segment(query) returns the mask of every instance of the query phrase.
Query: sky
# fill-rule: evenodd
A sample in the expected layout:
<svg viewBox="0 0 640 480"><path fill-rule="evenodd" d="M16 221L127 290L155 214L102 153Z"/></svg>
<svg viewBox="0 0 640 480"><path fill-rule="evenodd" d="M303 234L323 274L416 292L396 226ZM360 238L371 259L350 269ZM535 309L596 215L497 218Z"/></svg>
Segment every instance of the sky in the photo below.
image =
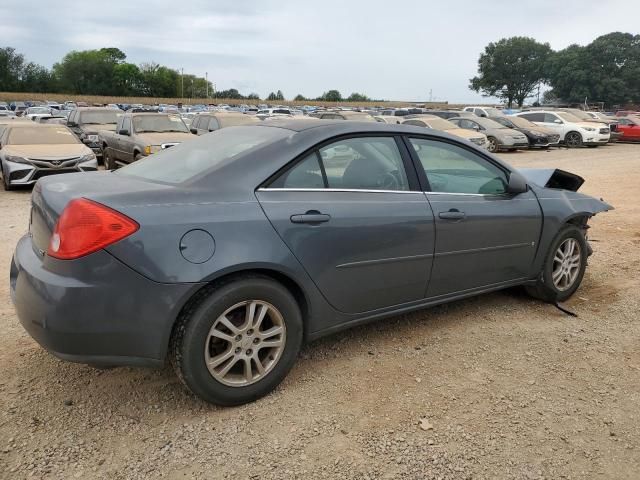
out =
<svg viewBox="0 0 640 480"><path fill-rule="evenodd" d="M587 44L600 35L615 31L640 33L640 2L635 0L607 0L467 1L437 2L406 0L188 0L181 2L149 0L0 0L0 46L12 46L32 61L50 67L69 51L109 47L121 48L131 63L156 62L189 73L208 77L219 90L234 88L245 94L256 92L262 97L279 88L289 100L299 93L308 97L316 97L328 90L337 88L345 97L354 91L371 97L400 101L446 100L452 103L488 102L480 95L468 89L469 79L476 74L478 57L488 43L509 36L530 36L559 50L571 44Z"/></svg>

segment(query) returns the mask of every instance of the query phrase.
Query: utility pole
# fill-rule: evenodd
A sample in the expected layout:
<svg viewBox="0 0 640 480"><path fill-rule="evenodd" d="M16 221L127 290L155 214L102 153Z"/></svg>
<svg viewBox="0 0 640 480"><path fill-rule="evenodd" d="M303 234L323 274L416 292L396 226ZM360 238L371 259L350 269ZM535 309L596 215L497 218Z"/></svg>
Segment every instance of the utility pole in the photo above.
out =
<svg viewBox="0 0 640 480"><path fill-rule="evenodd" d="M184 99L184 68L181 68L181 98Z"/></svg>
<svg viewBox="0 0 640 480"><path fill-rule="evenodd" d="M205 72L205 83L206 93L206 97L207 99L209 94L208 89L208 72Z"/></svg>
<svg viewBox="0 0 640 480"><path fill-rule="evenodd" d="M429 102L431 103L433 100L433 93L432 89L430 89L429 94Z"/></svg>

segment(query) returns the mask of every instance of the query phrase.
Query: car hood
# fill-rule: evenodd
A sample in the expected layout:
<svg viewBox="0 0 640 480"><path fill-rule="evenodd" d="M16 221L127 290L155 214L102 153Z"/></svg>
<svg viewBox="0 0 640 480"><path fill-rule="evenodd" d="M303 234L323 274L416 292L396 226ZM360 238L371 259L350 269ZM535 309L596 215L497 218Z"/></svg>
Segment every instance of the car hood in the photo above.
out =
<svg viewBox="0 0 640 480"><path fill-rule="evenodd" d="M575 122L574 125L577 125L583 128L609 128L609 125L601 122L580 121L582 122Z"/></svg>
<svg viewBox="0 0 640 480"><path fill-rule="evenodd" d="M584 184L584 179L578 175L559 169L519 169L518 171L527 179L528 183L545 191L553 190L554 192L563 191L563 196L570 200L579 200L582 205L588 212L594 214L615 209L614 207L600 199L576 192Z"/></svg>
<svg viewBox="0 0 640 480"><path fill-rule="evenodd" d="M458 129L453 129L443 130L447 133L459 137L467 139L478 138L486 137L485 135L479 132L469 130L460 128L456 128Z"/></svg>
<svg viewBox="0 0 640 480"><path fill-rule="evenodd" d="M165 143L180 143L187 140L192 140L195 138L193 134L189 133L176 132L154 133L150 132L148 133L136 134L137 139L146 144L151 145L159 145Z"/></svg>
<svg viewBox="0 0 640 480"><path fill-rule="evenodd" d="M42 144L38 145L5 145L2 150L6 155L12 155L21 157L47 159L53 159L75 157L85 155L92 153L90 149L83 144Z"/></svg>

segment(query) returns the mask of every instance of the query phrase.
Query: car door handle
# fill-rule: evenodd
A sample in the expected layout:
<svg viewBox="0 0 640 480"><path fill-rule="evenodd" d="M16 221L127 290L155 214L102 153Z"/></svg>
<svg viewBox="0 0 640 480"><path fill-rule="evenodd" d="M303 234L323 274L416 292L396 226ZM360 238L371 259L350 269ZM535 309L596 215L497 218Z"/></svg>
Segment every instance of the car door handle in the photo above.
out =
<svg viewBox="0 0 640 480"><path fill-rule="evenodd" d="M438 216L439 216L440 219L451 220L461 220L465 218L465 213L454 209L453 209L446 212L440 212Z"/></svg>
<svg viewBox="0 0 640 480"><path fill-rule="evenodd" d="M317 211L313 210L314 211L309 211L304 214L295 214L290 217L290 222L300 224L302 223L311 224L316 224L328 222L330 220L331 216L327 214L323 214Z"/></svg>

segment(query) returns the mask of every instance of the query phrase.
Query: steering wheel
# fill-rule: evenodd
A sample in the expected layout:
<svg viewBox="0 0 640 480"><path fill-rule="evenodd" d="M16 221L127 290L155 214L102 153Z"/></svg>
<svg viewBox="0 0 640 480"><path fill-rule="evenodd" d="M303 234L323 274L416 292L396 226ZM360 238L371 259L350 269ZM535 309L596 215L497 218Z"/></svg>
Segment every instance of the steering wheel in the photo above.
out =
<svg viewBox="0 0 640 480"><path fill-rule="evenodd" d="M446 176L435 173L428 173L428 181L432 191L441 192L445 191L448 183Z"/></svg>
<svg viewBox="0 0 640 480"><path fill-rule="evenodd" d="M386 190L399 190L399 182L395 175L396 172L385 172L380 174L376 183L381 189Z"/></svg>

